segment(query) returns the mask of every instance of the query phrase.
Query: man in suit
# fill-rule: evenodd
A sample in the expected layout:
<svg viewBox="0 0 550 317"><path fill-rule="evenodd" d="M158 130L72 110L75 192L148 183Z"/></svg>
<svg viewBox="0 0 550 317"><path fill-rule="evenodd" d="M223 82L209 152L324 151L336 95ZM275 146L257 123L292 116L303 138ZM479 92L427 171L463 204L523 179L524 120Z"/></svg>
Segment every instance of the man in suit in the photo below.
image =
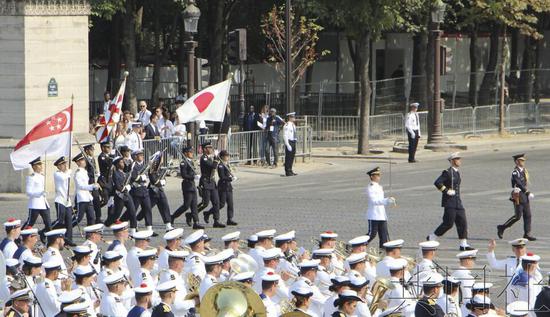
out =
<svg viewBox="0 0 550 317"><path fill-rule="evenodd" d="M183 158L180 164L180 174L182 178L181 186L183 197L183 204L174 213L171 217L171 222L173 225L175 220L188 209L190 208L190 212L185 214L187 225L191 226L191 220L193 220L193 229L204 229L204 227L199 224L198 211L197 207L198 201L197 189L195 183L196 174L193 162L193 148L189 146L183 149Z"/></svg>
<svg viewBox="0 0 550 317"><path fill-rule="evenodd" d="M150 118L150 123L146 126L145 127L145 140L156 139L160 139L160 131L157 125L158 119L159 119L157 115L158 114L152 114Z"/></svg>
<svg viewBox="0 0 550 317"><path fill-rule="evenodd" d="M466 213L461 201L460 192L461 177L459 171L461 164L461 157L459 153L455 152L450 155L448 159L451 165L448 169L444 170L434 183L435 187L442 192L442 201L441 205L444 209L443 221L439 227L427 237L427 240L434 240L444 234L455 225L457 229L458 237L460 241L460 251L474 250L469 245L467 241L467 222Z"/></svg>

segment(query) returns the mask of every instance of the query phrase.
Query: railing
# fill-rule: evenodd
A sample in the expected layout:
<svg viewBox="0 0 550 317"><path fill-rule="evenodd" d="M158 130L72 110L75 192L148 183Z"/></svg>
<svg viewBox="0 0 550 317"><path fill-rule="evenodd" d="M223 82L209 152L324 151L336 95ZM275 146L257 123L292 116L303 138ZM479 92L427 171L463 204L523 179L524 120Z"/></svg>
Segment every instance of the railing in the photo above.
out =
<svg viewBox="0 0 550 317"><path fill-rule="evenodd" d="M442 114L442 132L446 135L458 135L490 133L497 132L499 127L499 106L491 105L489 106L469 107L444 110ZM359 130L359 116L302 116L298 118L312 127L312 137L315 142L329 142L336 143L357 141ZM510 131L516 131L536 129L550 126L550 103L517 103L505 106L505 130ZM406 138L404 123L405 114L390 114L386 115L369 116L369 137L373 140ZM418 112L422 135L428 136L428 111Z"/></svg>

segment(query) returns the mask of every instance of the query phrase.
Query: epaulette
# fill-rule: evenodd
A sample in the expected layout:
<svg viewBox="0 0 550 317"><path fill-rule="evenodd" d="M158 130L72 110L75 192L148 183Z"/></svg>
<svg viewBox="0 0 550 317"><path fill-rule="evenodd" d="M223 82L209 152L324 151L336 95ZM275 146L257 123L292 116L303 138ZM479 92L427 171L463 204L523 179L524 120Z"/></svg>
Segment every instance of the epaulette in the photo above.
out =
<svg viewBox="0 0 550 317"><path fill-rule="evenodd" d="M430 298L428 300L427 298L427 303L431 306L432 306L436 305L436 301L434 299Z"/></svg>
<svg viewBox="0 0 550 317"><path fill-rule="evenodd" d="M14 317L15 315L15 314L14 310L10 310L7 314L6 317Z"/></svg>
<svg viewBox="0 0 550 317"><path fill-rule="evenodd" d="M120 303L121 301L122 300L118 297L114 297L115 301L115 302Z"/></svg>
<svg viewBox="0 0 550 317"><path fill-rule="evenodd" d="M51 287L50 286L48 281L45 281L44 283L44 287L47 288Z"/></svg>
<svg viewBox="0 0 550 317"><path fill-rule="evenodd" d="M170 276L171 280L175 280L176 278L174 274L170 274Z"/></svg>
<svg viewBox="0 0 550 317"><path fill-rule="evenodd" d="M195 256L194 259L195 259L195 263L200 263L200 258L197 256Z"/></svg>
<svg viewBox="0 0 550 317"><path fill-rule="evenodd" d="M169 306L165 304L163 304L163 311L166 313L171 311L170 306Z"/></svg>
<svg viewBox="0 0 550 317"><path fill-rule="evenodd" d="M52 250L51 253L51 255L56 255L56 254L55 250Z"/></svg>
<svg viewBox="0 0 550 317"><path fill-rule="evenodd" d="M144 280L147 276L148 275L144 272L142 272L142 277Z"/></svg>

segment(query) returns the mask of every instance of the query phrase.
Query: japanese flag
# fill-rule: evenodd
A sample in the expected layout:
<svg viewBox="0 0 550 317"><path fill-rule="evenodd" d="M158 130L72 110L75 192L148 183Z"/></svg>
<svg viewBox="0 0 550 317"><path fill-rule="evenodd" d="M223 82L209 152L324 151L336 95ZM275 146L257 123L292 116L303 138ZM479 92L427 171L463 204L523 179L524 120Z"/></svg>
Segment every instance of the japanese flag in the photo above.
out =
<svg viewBox="0 0 550 317"><path fill-rule="evenodd" d="M179 120L184 123L194 121L213 121L222 122L224 118L230 90L231 79L227 80L209 87L197 93L190 98L181 106L176 110Z"/></svg>

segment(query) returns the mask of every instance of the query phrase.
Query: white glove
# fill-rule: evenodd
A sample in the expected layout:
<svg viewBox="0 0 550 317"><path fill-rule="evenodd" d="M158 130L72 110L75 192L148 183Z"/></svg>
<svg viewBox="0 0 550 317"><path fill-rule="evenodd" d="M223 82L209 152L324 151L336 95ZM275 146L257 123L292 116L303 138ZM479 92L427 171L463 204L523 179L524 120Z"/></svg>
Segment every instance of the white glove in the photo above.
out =
<svg viewBox="0 0 550 317"><path fill-rule="evenodd" d="M93 186L95 189L99 189L100 188L99 184L93 184Z"/></svg>
<svg viewBox="0 0 550 317"><path fill-rule="evenodd" d="M198 181L200 179L201 175L195 175L194 179L196 180L194 181Z"/></svg>
<svg viewBox="0 0 550 317"><path fill-rule="evenodd" d="M529 193L528 198L530 199L532 199L536 196L532 193Z"/></svg>
<svg viewBox="0 0 550 317"><path fill-rule="evenodd" d="M450 196L455 196L456 192L454 191L456 190L450 189L447 191L447 195Z"/></svg>
<svg viewBox="0 0 550 317"><path fill-rule="evenodd" d="M166 182L163 178L161 181L160 179L160 184L161 186L165 186Z"/></svg>
<svg viewBox="0 0 550 317"><path fill-rule="evenodd" d="M513 189L514 194L515 193L520 193L521 191L521 189L516 187Z"/></svg>
<svg viewBox="0 0 550 317"><path fill-rule="evenodd" d="M396 203L396 199L393 197L389 197L387 200L388 204L391 205L395 205Z"/></svg>
<svg viewBox="0 0 550 317"><path fill-rule="evenodd" d="M286 147L288 151L292 151L292 147L289 145L286 146Z"/></svg>
<svg viewBox="0 0 550 317"><path fill-rule="evenodd" d="M232 181L237 181L238 179L238 177L234 176L232 177Z"/></svg>
<svg viewBox="0 0 550 317"><path fill-rule="evenodd" d="M146 181L146 176L144 175L140 175L139 178L141 181Z"/></svg>
<svg viewBox="0 0 550 317"><path fill-rule="evenodd" d="M130 185L126 185L124 188L125 191L130 191L131 187Z"/></svg>
<svg viewBox="0 0 550 317"><path fill-rule="evenodd" d="M217 156L219 155L219 151L217 150L218 149L214 150L214 155Z"/></svg>
<svg viewBox="0 0 550 317"><path fill-rule="evenodd" d="M416 134L413 132L412 131L411 136L413 139L416 138Z"/></svg>

